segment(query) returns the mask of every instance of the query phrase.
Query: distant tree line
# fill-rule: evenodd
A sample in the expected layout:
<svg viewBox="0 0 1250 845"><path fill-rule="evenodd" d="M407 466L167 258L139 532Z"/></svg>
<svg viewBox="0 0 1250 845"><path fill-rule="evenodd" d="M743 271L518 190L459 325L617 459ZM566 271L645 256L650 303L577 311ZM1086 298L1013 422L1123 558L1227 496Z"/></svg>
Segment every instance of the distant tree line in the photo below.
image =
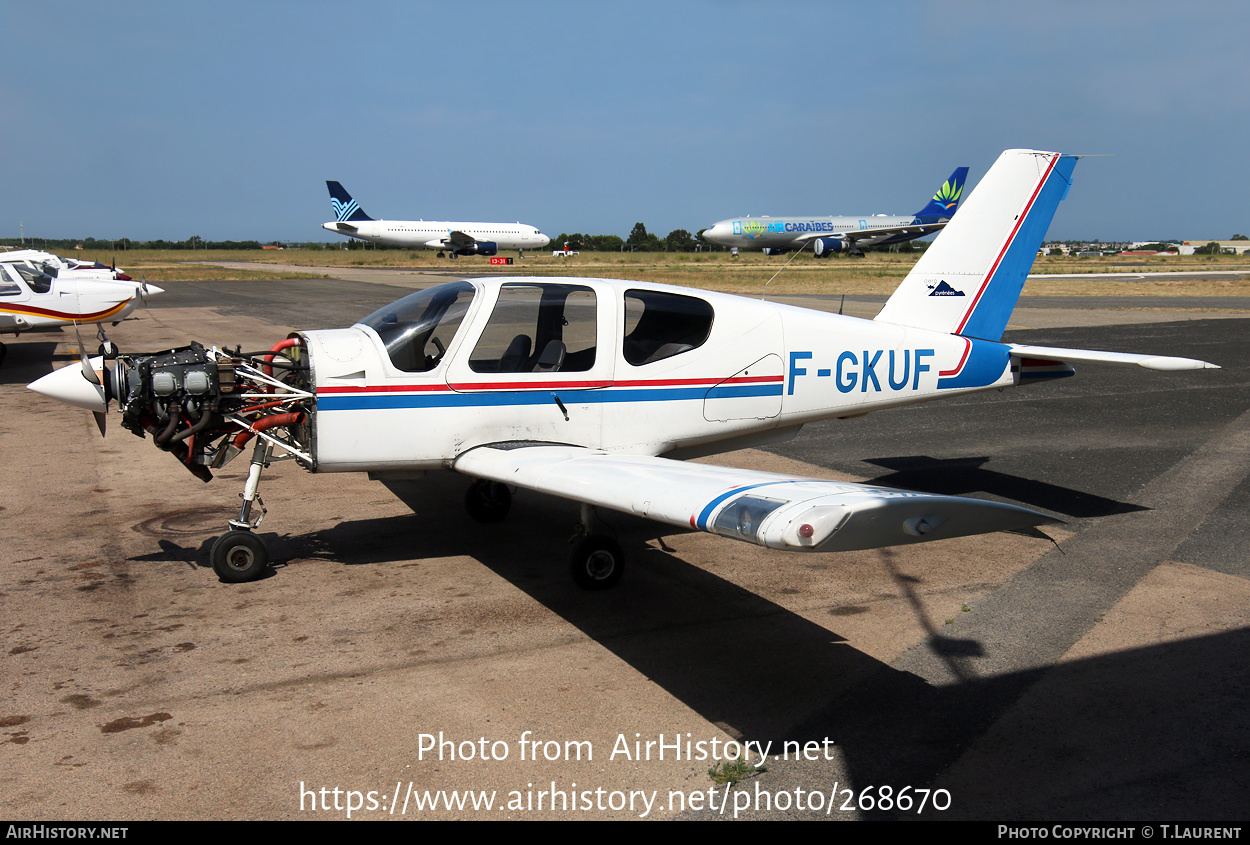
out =
<svg viewBox="0 0 1250 845"><path fill-rule="evenodd" d="M320 242L298 243L283 243L276 241L261 242L256 240L234 241L210 241L194 236L184 241L153 240L141 241L128 238L103 239L91 238L44 238L27 236L23 239L16 238L0 239L0 246L11 248L30 248L56 252L73 250L79 247L85 250L99 251L140 249L146 250L255 250L267 245L279 245L287 247L320 249L327 248L326 244Z"/></svg>
<svg viewBox="0 0 1250 845"><path fill-rule="evenodd" d="M638 222L634 226L628 238L624 239L616 235L593 235L576 232L572 233L562 233L552 240L552 248L560 249L567 243L570 249L581 251L647 251L692 252L726 248L714 246L700 240L684 229L676 229L663 238L648 232L644 223Z"/></svg>
<svg viewBox="0 0 1250 845"><path fill-rule="evenodd" d="M328 249L369 250L412 250L412 246L388 246L352 239L332 242L230 241L208 241L196 235L179 242L161 239L142 241L123 237L110 239L84 238L41 238L28 236L23 241L16 238L0 239L0 247L28 247L63 252L79 248L96 251L123 251L132 249L155 250L257 250L265 246L318 250ZM582 251L618 252L625 251L666 252L728 251L728 247L710 244L694 234L684 229L675 229L662 238L648 231L644 223L637 222L626 239L612 234L563 233L552 238L551 249L562 249L566 243L571 250ZM925 248L929 243L921 241L881 247L870 247L869 251L909 252Z"/></svg>

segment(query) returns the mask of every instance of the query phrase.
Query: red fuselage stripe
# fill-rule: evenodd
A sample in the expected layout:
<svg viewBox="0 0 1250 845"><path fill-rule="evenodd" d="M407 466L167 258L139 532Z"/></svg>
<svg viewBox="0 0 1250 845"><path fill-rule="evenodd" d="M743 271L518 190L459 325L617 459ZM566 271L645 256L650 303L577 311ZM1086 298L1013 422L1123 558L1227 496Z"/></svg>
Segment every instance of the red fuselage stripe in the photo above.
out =
<svg viewBox="0 0 1250 845"><path fill-rule="evenodd" d="M49 317L66 321L85 321L102 319L112 315L123 309L132 300L127 300L110 308L98 312L82 314L45 309L32 306L14 305L0 307L0 313L10 313L31 316Z"/></svg>
<svg viewBox="0 0 1250 845"><path fill-rule="evenodd" d="M495 390L593 389L606 388L695 386L704 385L711 387L723 384L784 383L784 377L780 375L748 376L727 379L707 378L608 381L558 381L458 383L450 384L421 384L345 386L327 386L316 388L319 394L398 393Z"/></svg>

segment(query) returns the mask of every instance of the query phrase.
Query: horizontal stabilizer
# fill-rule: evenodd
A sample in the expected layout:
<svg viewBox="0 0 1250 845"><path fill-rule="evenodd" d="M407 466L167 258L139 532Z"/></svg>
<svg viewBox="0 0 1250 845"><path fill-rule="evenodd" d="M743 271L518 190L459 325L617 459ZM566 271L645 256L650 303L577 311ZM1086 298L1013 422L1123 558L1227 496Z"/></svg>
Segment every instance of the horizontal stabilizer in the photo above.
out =
<svg viewBox="0 0 1250 845"><path fill-rule="evenodd" d="M621 511L683 527L693 528L778 549L801 551L843 551L899 545L999 531L1018 530L1059 521L1038 512L997 502L676 461L658 457L614 454L576 446L517 444L496 444L470 450L457 458L452 467L466 474Z"/></svg>
<svg viewBox="0 0 1250 845"><path fill-rule="evenodd" d="M1046 347L1017 344L1008 344L1011 356L1015 358L1030 358L1057 361L1067 363L1098 363L1116 366L1137 366L1152 370L1171 371L1203 369L1221 369L1218 365L1196 359L1128 353Z"/></svg>

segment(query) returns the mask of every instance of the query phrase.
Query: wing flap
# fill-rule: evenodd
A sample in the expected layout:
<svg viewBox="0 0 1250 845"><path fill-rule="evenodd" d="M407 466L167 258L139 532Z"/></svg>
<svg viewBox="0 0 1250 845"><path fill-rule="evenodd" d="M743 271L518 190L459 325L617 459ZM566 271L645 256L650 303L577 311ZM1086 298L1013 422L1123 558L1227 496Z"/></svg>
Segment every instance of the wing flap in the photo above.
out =
<svg viewBox="0 0 1250 845"><path fill-rule="evenodd" d="M683 462L657 457L613 454L577 446L501 444L473 449L456 458L454 469L467 474L641 516L677 526L693 528L778 549L805 551L845 551L898 545L1005 530L1018 530L1059 521L1017 506L975 499L905 491L882 487Z"/></svg>

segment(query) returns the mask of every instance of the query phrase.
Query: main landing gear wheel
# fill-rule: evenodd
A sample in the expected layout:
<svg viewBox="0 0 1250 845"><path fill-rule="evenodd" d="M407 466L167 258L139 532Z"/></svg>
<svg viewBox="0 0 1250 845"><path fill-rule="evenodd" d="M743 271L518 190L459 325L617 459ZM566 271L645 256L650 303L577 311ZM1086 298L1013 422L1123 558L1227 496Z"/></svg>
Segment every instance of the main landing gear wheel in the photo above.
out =
<svg viewBox="0 0 1250 845"><path fill-rule="evenodd" d="M221 580L230 583L241 583L255 580L261 577L269 562L268 552L263 541L250 531L235 529L221 536L215 541L211 550L210 557L214 570Z"/></svg>
<svg viewBox="0 0 1250 845"><path fill-rule="evenodd" d="M471 518L480 523L492 523L501 521L509 513L511 502L511 492L507 486L496 482L477 480L472 483L466 492L465 499L465 507Z"/></svg>
<svg viewBox="0 0 1250 845"><path fill-rule="evenodd" d="M595 591L610 589L618 583L623 575L625 561L621 546L612 538L602 535L589 535L578 540L574 546L569 558L572 577L575 583L583 589Z"/></svg>

